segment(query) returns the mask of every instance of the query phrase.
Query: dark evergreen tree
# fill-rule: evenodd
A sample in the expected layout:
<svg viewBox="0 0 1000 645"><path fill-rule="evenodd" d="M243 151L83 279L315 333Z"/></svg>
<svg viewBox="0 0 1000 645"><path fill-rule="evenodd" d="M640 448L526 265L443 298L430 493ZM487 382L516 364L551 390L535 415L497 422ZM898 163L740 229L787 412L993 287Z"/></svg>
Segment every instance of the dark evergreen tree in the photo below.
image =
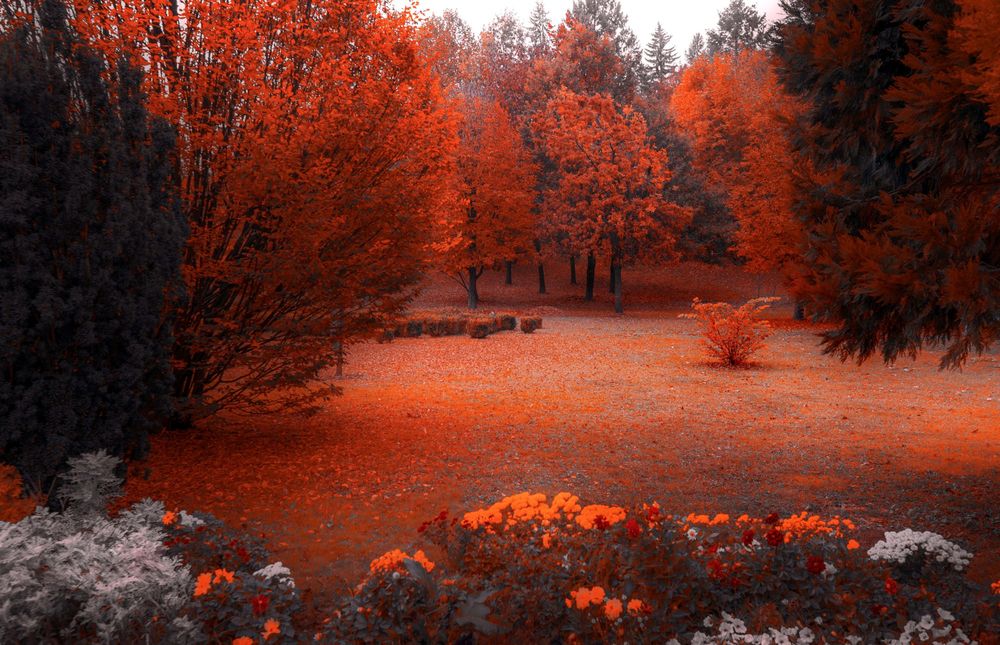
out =
<svg viewBox="0 0 1000 645"><path fill-rule="evenodd" d="M538 1L531 13L527 30L527 37L529 49L529 54L532 59L543 57L551 51L552 47L552 40L550 32L550 19L543 2Z"/></svg>
<svg viewBox="0 0 1000 645"><path fill-rule="evenodd" d="M662 24L658 23L645 52L644 59L644 80L647 88L661 84L675 73L677 67L678 59L675 49L670 43L672 37L664 31Z"/></svg>
<svg viewBox="0 0 1000 645"><path fill-rule="evenodd" d="M609 38L614 44L616 53L622 62L624 70L618 82L619 88L616 94L623 97L630 97L639 87L642 77L642 50L638 38L629 26L628 19L618 0L574 0L571 12L573 18L593 30L599 35Z"/></svg>
<svg viewBox="0 0 1000 645"><path fill-rule="evenodd" d="M700 32L694 35L685 53L686 62L689 64L701 55L705 53L705 47L704 38Z"/></svg>
<svg viewBox="0 0 1000 645"><path fill-rule="evenodd" d="M170 187L173 135L168 125L146 114L139 70L120 60L110 70L103 59L76 44L67 23L66 6L55 0L3 1L4 16L17 6L38 17L37 22L6 21L0 25L0 359L0 460L17 466L28 485L46 490L69 457L103 448L119 456L139 456L147 449L147 432L159 428L170 412L169 325L164 319L165 298L178 297L180 260L187 230Z"/></svg>
<svg viewBox="0 0 1000 645"><path fill-rule="evenodd" d="M768 48L772 41L772 29L768 26L766 16L746 4L744 0L731 0L725 9L719 13L717 28L707 30L707 48L710 55L724 53L737 55L743 51Z"/></svg>
<svg viewBox="0 0 1000 645"><path fill-rule="evenodd" d="M785 85L812 105L792 131L799 156L798 202L794 211L806 233L802 242L803 265L791 285L815 315L839 322L839 328L825 336L826 351L863 360L879 351L887 362L916 352L928 344L948 346L941 366L959 366L971 352L982 352L1000 337L1000 144L1000 124L989 124L988 107L968 70L972 58L953 42L957 8L953 0L830 0L825 3L785 2L787 17L780 28L776 48Z"/></svg>

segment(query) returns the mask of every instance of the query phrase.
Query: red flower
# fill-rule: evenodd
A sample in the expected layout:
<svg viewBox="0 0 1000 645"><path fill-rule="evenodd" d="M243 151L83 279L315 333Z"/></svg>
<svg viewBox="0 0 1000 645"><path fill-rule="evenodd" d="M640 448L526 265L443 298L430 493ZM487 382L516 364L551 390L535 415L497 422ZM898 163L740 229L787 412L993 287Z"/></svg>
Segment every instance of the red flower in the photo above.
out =
<svg viewBox="0 0 1000 645"><path fill-rule="evenodd" d="M261 616L265 614L268 608L269 602L268 596L264 595L258 595L251 598L251 605L255 616Z"/></svg>
<svg viewBox="0 0 1000 645"><path fill-rule="evenodd" d="M651 523L655 522L659 520L660 508L657 506L652 506L648 508L646 517L647 521Z"/></svg>
<svg viewBox="0 0 1000 645"><path fill-rule="evenodd" d="M806 563L806 570L815 575L821 574L825 569L825 563L822 557L814 555L808 557Z"/></svg>
<svg viewBox="0 0 1000 645"><path fill-rule="evenodd" d="M769 524L777 524L780 518L777 512L772 512L764 519L764 523Z"/></svg>
<svg viewBox="0 0 1000 645"><path fill-rule="evenodd" d="M709 570L710 577L722 580L725 576L725 565L718 559L714 559L707 562L707 567Z"/></svg>
<svg viewBox="0 0 1000 645"><path fill-rule="evenodd" d="M713 555L717 553L719 548L718 544L714 544L710 546L705 550L707 554Z"/></svg>
<svg viewBox="0 0 1000 645"><path fill-rule="evenodd" d="M895 595L899 591L899 587L898 582L891 578L892 577L887 577L885 581L885 589L887 593L891 595Z"/></svg>
<svg viewBox="0 0 1000 645"><path fill-rule="evenodd" d="M742 544L749 547L752 543L754 539L755 535L755 531L753 529L749 529L743 532L742 539Z"/></svg>
<svg viewBox="0 0 1000 645"><path fill-rule="evenodd" d="M626 524L626 528L628 537L633 539L637 538L641 535L642 531L640 526L638 522L634 519L630 519Z"/></svg>
<svg viewBox="0 0 1000 645"><path fill-rule="evenodd" d="M602 530L607 530L611 525L610 521L601 514L596 514L593 521L595 527Z"/></svg>
<svg viewBox="0 0 1000 645"><path fill-rule="evenodd" d="M888 611L888 606L877 604L872 607L872 614L875 616L880 616L886 614Z"/></svg>
<svg viewBox="0 0 1000 645"><path fill-rule="evenodd" d="M784 534L776 528L771 528L765 535L766 540L771 547L776 547L784 543Z"/></svg>

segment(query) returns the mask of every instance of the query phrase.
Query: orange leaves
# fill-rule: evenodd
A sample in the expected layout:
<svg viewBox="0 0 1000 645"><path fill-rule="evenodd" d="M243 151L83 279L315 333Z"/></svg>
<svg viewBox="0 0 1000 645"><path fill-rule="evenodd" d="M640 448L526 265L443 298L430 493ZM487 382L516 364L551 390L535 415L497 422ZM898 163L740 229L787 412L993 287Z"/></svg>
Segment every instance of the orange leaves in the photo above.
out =
<svg viewBox="0 0 1000 645"><path fill-rule="evenodd" d="M551 186L546 190L544 205L548 223L555 235L568 237L570 249L589 252L608 245L618 261L639 241L655 235L672 240L672 228L679 228L690 215L687 211L664 200L663 191L670 178L666 152L651 147L644 118L629 107L620 107L610 97L582 95L563 89L550 100L544 112L535 119L534 126L545 152L557 166Z"/></svg>
<svg viewBox="0 0 1000 645"><path fill-rule="evenodd" d="M121 54L142 58L152 108L173 122L178 135L177 184L191 231L184 268L189 304L175 315L176 394L191 401L193 417L229 407L246 412L292 407L305 408L333 392L331 387L317 385L314 376L337 358L333 346L372 334L408 300L399 292L415 282L423 265L433 217L455 199L450 187L456 122L415 43L416 30L409 12L387 12L379 0L323 0L307 3L266 0L234 3L194 0L182 3L135 3L115 0L103 4L78 2L77 28L112 60Z"/></svg>
<svg viewBox="0 0 1000 645"><path fill-rule="evenodd" d="M739 55L725 54L697 59L684 73L671 99L671 109L678 123L692 137L697 167L704 171L714 185L728 193L727 203L740 225L735 237L736 250L747 259L752 270L767 271L779 268L794 254L798 229L792 217L793 172L796 161L783 121L793 117L803 108L783 92L768 56L762 52L746 52Z"/></svg>
<svg viewBox="0 0 1000 645"><path fill-rule="evenodd" d="M955 21L954 28L949 38L961 51L976 61L961 71L961 75L965 81L975 87L980 97L988 104L990 109L988 122L995 126L1000 126L1000 6L993 0L958 0L961 11Z"/></svg>
<svg viewBox="0 0 1000 645"><path fill-rule="evenodd" d="M462 120L457 158L458 180L460 199L457 206L449 210L450 215L440 237L440 249L446 251L441 258L442 265L449 271L459 271L472 267L479 268L527 254L530 250L535 226L534 199L535 166L507 114L498 102L486 102L479 99L463 100Z"/></svg>
<svg viewBox="0 0 1000 645"><path fill-rule="evenodd" d="M681 314L680 317L698 320L701 325L704 337L703 343L708 353L728 365L738 366L746 364L751 356L764 347L765 340L772 334L770 325L767 321L756 319L758 315L780 298L773 297L752 299L737 308L727 303L702 303L696 297L691 305L695 313ZM705 523L711 523L704 515Z"/></svg>

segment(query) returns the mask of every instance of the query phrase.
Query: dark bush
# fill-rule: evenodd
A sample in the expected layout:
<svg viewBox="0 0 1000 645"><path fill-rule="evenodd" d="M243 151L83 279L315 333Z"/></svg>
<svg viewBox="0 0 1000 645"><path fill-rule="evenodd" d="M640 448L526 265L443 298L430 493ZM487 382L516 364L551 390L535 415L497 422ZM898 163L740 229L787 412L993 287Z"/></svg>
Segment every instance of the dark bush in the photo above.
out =
<svg viewBox="0 0 1000 645"><path fill-rule="evenodd" d="M147 450L147 433L161 427L171 411L170 326L163 318L165 299L179 295L181 254L187 232L172 187L174 133L166 123L147 114L139 70L122 61L110 70L100 57L75 42L62 2L39 3L38 22L0 21L0 349L0 455L22 473L27 487L47 489L70 457L102 448L114 455L137 457Z"/></svg>
<svg viewBox="0 0 1000 645"><path fill-rule="evenodd" d="M542 319L539 317L522 317L520 325L521 331L525 333L532 333L536 330L542 328Z"/></svg>
<svg viewBox="0 0 1000 645"><path fill-rule="evenodd" d="M488 337L494 330L494 319L488 318L481 318L477 319L473 319L468 322L468 333L471 337L480 339Z"/></svg>

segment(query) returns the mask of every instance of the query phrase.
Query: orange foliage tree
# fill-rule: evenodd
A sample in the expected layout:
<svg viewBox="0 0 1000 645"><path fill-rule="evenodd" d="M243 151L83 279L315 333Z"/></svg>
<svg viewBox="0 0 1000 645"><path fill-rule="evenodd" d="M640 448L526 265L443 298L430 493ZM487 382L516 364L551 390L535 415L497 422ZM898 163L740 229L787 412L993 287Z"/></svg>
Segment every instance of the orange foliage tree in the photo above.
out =
<svg viewBox="0 0 1000 645"><path fill-rule="evenodd" d="M499 103L468 98L464 103L457 167L460 200L444 223L444 229L436 246L440 255L442 268L456 276L467 292L469 309L477 308L479 299L477 281L485 269L530 253L535 226L534 189L535 169L517 131Z"/></svg>
<svg viewBox="0 0 1000 645"><path fill-rule="evenodd" d="M671 109L679 125L689 133L694 145L696 165L706 174L714 188L725 192L727 204L739 226L733 236L734 250L747 261L751 270L761 272L777 270L796 257L797 229L791 206L794 195L792 176L794 159L785 120L794 117L802 108L781 88L768 55L759 51L699 58L685 70L678 86L671 96Z"/></svg>
<svg viewBox="0 0 1000 645"><path fill-rule="evenodd" d="M616 312L623 312L621 267L624 262L652 249L667 253L673 248L676 234L690 217L690 211L665 200L664 191L670 179L666 153L651 146L644 118L630 107L620 107L608 96L585 96L563 89L554 96L543 113L535 118L535 128L545 153L555 163L555 173L544 195L544 209L550 226L566 237L570 248L593 256L604 248L609 252L613 274ZM592 293L592 281L587 286Z"/></svg>
<svg viewBox="0 0 1000 645"><path fill-rule="evenodd" d="M142 60L151 109L172 121L178 131L177 183L191 231L184 262L188 302L174 313L176 390L186 421L226 407L246 412L310 408L335 389L314 379L335 358L337 345L370 335L408 303L406 288L418 280L433 216L450 196L442 188L451 172L455 124L435 78L414 44L415 26L408 11L394 12L384 0L244 1L135 2L115 0L99 3L76 0L76 19L80 32L112 58L124 56Z"/></svg>

